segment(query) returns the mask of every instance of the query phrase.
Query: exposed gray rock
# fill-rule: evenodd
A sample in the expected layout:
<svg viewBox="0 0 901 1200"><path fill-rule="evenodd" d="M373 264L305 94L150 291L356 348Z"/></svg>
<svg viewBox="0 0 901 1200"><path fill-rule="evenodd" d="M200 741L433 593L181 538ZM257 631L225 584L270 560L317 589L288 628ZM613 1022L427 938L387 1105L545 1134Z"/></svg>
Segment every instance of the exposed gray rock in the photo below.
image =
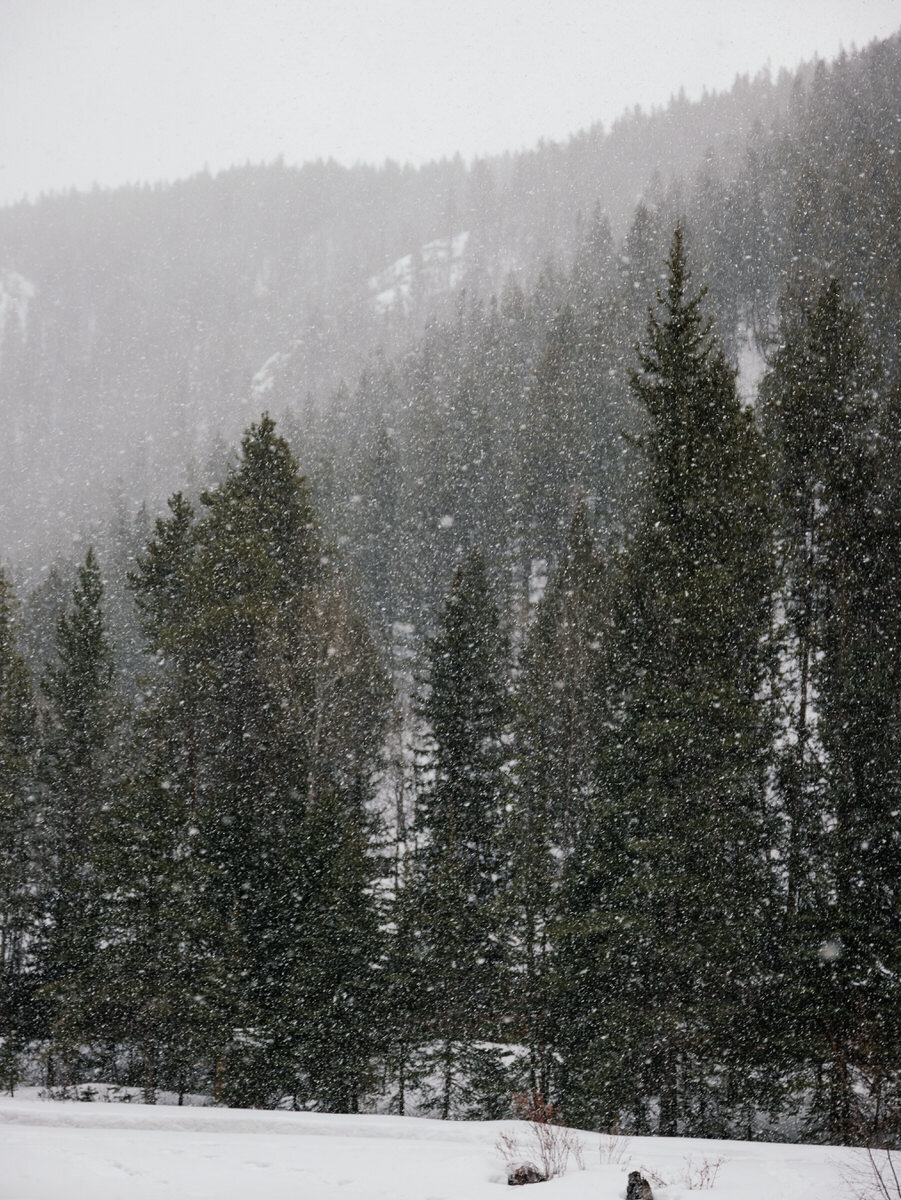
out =
<svg viewBox="0 0 901 1200"><path fill-rule="evenodd" d="M628 1182L626 1193L626 1200L653 1200L653 1193L649 1182L641 1175L639 1171L633 1171L629 1173Z"/></svg>
<svg viewBox="0 0 901 1200"><path fill-rule="evenodd" d="M509 1186L517 1186L546 1181L546 1177L533 1163L511 1164L508 1168L508 1174L507 1181Z"/></svg>

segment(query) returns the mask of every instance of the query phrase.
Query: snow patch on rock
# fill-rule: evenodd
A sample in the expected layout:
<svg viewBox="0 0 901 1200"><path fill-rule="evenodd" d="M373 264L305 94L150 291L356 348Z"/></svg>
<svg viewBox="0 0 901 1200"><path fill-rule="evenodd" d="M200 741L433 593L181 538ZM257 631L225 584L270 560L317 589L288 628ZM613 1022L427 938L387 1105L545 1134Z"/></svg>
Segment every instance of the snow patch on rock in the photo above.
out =
<svg viewBox="0 0 901 1200"><path fill-rule="evenodd" d="M5 332L8 320L16 320L23 336L26 332L30 305L36 294L36 286L16 271L0 267L0 338Z"/></svg>
<svg viewBox="0 0 901 1200"><path fill-rule="evenodd" d="M435 240L423 245L419 251L401 257L380 273L371 277L368 282L371 303L376 312L384 313L397 308L404 312L408 311L414 296L427 297L449 292L462 281L465 269L465 254L469 236L468 230L448 238Z"/></svg>
<svg viewBox="0 0 901 1200"><path fill-rule="evenodd" d="M281 364L286 361L289 355L283 352L277 352L270 356L258 371L253 376L251 382L251 395L253 400L259 400L265 397L272 389L274 385L277 371Z"/></svg>
<svg viewBox="0 0 901 1200"><path fill-rule="evenodd" d="M738 369L737 384L739 397L745 406L751 407L755 405L760 382L766 370L766 361L755 338L753 327L743 322L737 329L737 365Z"/></svg>

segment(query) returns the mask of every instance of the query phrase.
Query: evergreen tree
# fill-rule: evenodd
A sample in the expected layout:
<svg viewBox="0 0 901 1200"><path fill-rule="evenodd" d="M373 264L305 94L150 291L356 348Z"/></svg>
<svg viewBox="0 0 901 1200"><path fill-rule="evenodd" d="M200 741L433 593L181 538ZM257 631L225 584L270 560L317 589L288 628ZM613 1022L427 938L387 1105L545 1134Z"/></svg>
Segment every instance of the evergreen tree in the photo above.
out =
<svg viewBox="0 0 901 1200"><path fill-rule="evenodd" d="M274 935L275 963L285 965L278 1031L280 1048L301 1080L300 1098L332 1111L356 1111L371 1086L374 1057L382 1048L383 1032L372 1020L383 950L375 882L381 871L380 828L373 808L375 780L381 767L382 742L389 697L388 683L377 648L342 579L334 578L323 582L307 615L307 625L299 645L276 639L277 665L274 676L289 731L294 729L307 764L302 780L303 818L298 846L289 851L297 865L285 864L298 882L288 904L273 904L270 918ZM279 631L281 639L298 636L290 626Z"/></svg>
<svg viewBox="0 0 901 1200"><path fill-rule="evenodd" d="M238 1104L269 1104L286 1095L332 1106L354 1107L368 1066L364 997L377 956L377 931L370 885L376 868L369 854L369 805L386 689L374 646L322 544L308 490L286 443L267 416L243 438L240 458L219 487L203 496L201 517L176 496L139 566L134 585L153 650L168 660L160 683L170 740L160 763L197 831L192 846L206 979L202 1034L214 1059L213 1084L217 1097ZM347 1052L326 1057L322 1048L329 1038L342 1040Z"/></svg>
<svg viewBox="0 0 901 1200"><path fill-rule="evenodd" d="M114 666L105 630L101 573L93 548L88 550L84 564L77 571L69 608L59 617L56 642L57 662L46 670L42 686L47 701L44 717L42 771L47 785L45 910L41 940L40 963L43 991L50 1004L51 1037L60 1069L58 1081L50 1070L51 1080L66 1088L75 1082L78 1043L96 1041L97 1030L109 1020L106 992L97 986L98 952L103 926L103 850L106 813L113 794L116 769L113 755L116 728Z"/></svg>
<svg viewBox="0 0 901 1200"><path fill-rule="evenodd" d="M433 1014L431 1032L440 1045L441 1116L451 1114L462 1059L477 1040L488 1038L497 1027L503 986L504 941L503 890L506 857L499 838L509 789L505 767L508 755L504 740L508 719L508 646L481 553L473 549L458 566L435 633L427 645L428 683L420 706L429 742L420 763L419 820L423 841L416 866L415 895L421 917L419 945Z"/></svg>
<svg viewBox="0 0 901 1200"><path fill-rule="evenodd" d="M111 854L123 886L110 885L112 896L107 971L121 1003L124 1042L135 1050L138 1083L149 1103L160 1086L179 1093L209 1085L210 1079L197 1068L211 1056L210 1045L215 1033L209 974L210 931L204 928L204 877L198 847L203 817L204 700L210 683L192 629L201 621L194 578L197 533L194 509L180 493L169 499L169 517L157 519L153 534L129 579L149 654L125 780L111 812Z"/></svg>
<svg viewBox="0 0 901 1200"><path fill-rule="evenodd" d="M516 796L510 818L511 891L516 913L516 953L519 983L513 996L515 1019L529 1051L529 1089L547 1097L551 1088L558 1040L553 1000L556 991L557 965L553 951L553 929L558 917L560 879L589 832L598 771L598 760L607 718L604 708L603 678L608 629L606 570L590 530L585 504L580 504L573 515L565 550L550 585L540 603L523 652L517 686L516 716L518 759Z"/></svg>
<svg viewBox="0 0 901 1200"><path fill-rule="evenodd" d="M851 1138L859 1141L861 1124L870 1139L893 1133L898 1113L899 1078L893 1049L901 1038L901 1009L898 982L901 977L901 957L896 933L901 871L896 815L901 811L901 732L897 719L901 690L901 437L901 389L896 385L890 392L877 421L875 489L864 523L865 536L856 556L866 569L866 588L849 615L850 636L857 639L861 661L854 666L858 691L850 714L854 748L840 782L838 817L836 824L837 896L842 898L842 923L838 936L851 952L845 960L856 966L857 978L848 990L865 998L865 1011L856 1029L857 1060L868 1091L864 1111ZM834 705L825 735L831 743L833 721L844 734L839 704Z"/></svg>
<svg viewBox="0 0 901 1200"><path fill-rule="evenodd" d="M15 641L13 593L4 576L0 572L0 1085L12 1093L19 1079L19 1053L28 1034L35 1034L32 947L38 916L35 905L35 851L37 804L35 772L35 709L29 673Z"/></svg>
<svg viewBox="0 0 901 1200"><path fill-rule="evenodd" d="M768 626L771 576L766 477L751 414L740 407L733 373L702 315L703 293L691 294L681 231L677 229L670 252L668 281L650 318L632 387L647 413L647 490L643 513L625 554L619 615L617 726L611 753L603 762L588 848L567 883L561 944L568 966L569 1069L579 1113L604 1122L626 1119L647 1128L655 1109L658 1132L725 1133L737 1116L755 1054L736 1034L737 1022L759 998L770 888L766 860L772 836L764 805L768 730L761 694L766 662L761 646ZM573 1062L580 1046L585 1063Z"/></svg>
<svg viewBox="0 0 901 1200"><path fill-rule="evenodd" d="M583 337L572 310L567 307L556 319L548 335L545 352L537 367L528 395L520 436L524 478L523 490L528 516L527 549L531 555L548 557L559 552L564 538L566 514L572 505L575 492L585 484L587 472L586 458L589 430L579 405L578 385L584 350Z"/></svg>
<svg viewBox="0 0 901 1200"><path fill-rule="evenodd" d="M792 1005L795 1056L807 1065L813 1087L813 1123L833 1141L859 1138L864 1121L855 1079L862 1070L872 1077L877 1094L890 1073L880 1049L897 1027L898 1011L885 975L895 955L892 926L899 863L894 828L899 799L896 653L898 642L896 579L901 531L896 503L897 436L890 405L877 429L878 366L857 313L835 279L827 281L810 301L784 314L779 347L763 387L780 483L786 625L782 658L791 668L786 681L788 738L780 779L787 829L787 928L798 986Z"/></svg>
<svg viewBox="0 0 901 1200"><path fill-rule="evenodd" d="M147 681L142 711L134 722L117 792L110 805L104 858L105 880L104 948L101 957L105 991L115 997L117 1045L128 1049L132 1066L127 1082L141 1086L144 1103L155 1103L158 1089L175 1091L180 1097L208 1082L195 1073L203 1059L209 1034L205 989L204 930L201 923L203 882L194 848L197 815L184 767L183 734L169 696L157 680Z"/></svg>
<svg viewBox="0 0 901 1200"><path fill-rule="evenodd" d="M812 696L817 656L822 647L825 579L823 538L827 507L833 523L841 511L841 496L831 493L840 476L866 470L862 457L872 418L868 393L875 381L873 360L864 346L859 319L843 302L838 284L833 281L812 304L784 312L779 347L761 387L780 504L781 528L779 544L782 565L787 651L793 667L787 721L791 734L779 770L787 824L787 904L790 915L811 904L812 869L819 859L820 797L817 793L820 768Z"/></svg>

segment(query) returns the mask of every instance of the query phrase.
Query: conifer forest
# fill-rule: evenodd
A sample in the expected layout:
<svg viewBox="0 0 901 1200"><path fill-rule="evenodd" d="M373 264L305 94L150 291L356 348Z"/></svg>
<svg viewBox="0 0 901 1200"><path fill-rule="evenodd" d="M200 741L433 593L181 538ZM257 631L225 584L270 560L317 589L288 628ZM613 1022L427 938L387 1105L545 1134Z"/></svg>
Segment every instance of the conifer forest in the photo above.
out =
<svg viewBox="0 0 901 1200"><path fill-rule="evenodd" d="M901 1139L901 35L835 59L753 79L524 153L411 168L246 166L173 184L53 195L0 209L0 554L0 1086L39 1085L60 1096L92 1080L236 1106L504 1118L516 1093L540 1093L578 1127L651 1134L850 1143Z"/></svg>

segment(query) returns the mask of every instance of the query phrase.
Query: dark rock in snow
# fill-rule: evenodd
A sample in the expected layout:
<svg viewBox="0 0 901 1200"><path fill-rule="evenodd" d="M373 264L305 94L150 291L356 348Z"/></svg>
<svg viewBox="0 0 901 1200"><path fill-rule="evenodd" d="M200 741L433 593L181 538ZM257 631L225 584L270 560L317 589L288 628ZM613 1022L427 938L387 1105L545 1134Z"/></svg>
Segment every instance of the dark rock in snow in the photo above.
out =
<svg viewBox="0 0 901 1200"><path fill-rule="evenodd" d="M508 1168L508 1174L507 1181L509 1186L518 1186L546 1181L546 1177L533 1163L522 1163L518 1164L511 1164Z"/></svg>
<svg viewBox="0 0 901 1200"><path fill-rule="evenodd" d="M626 1193L626 1200L654 1200L651 1187L647 1180L641 1175L639 1171L630 1171L628 1179L628 1183Z"/></svg>

